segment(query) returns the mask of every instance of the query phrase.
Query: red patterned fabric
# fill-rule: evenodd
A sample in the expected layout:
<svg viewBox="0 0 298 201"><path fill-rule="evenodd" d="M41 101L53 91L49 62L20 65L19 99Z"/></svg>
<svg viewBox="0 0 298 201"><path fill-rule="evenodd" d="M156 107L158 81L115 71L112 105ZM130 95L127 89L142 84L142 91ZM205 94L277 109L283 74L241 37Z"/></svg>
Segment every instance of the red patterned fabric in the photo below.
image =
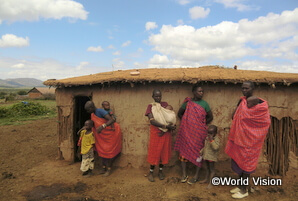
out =
<svg viewBox="0 0 298 201"><path fill-rule="evenodd" d="M199 151L203 148L205 139L207 135L206 116L207 114L204 108L197 104L192 102L190 98L186 98L187 103L187 107L185 111L181 120L180 126L174 149L180 153L180 155L197 166L201 167L202 163L195 160L200 156Z"/></svg>
<svg viewBox="0 0 298 201"><path fill-rule="evenodd" d="M147 161L152 165L157 165L161 162L162 164L166 164L168 163L171 156L171 133L169 132L164 133L164 135L160 137L160 136L157 135L162 131L158 129L159 128L152 125L150 125L150 137L148 150L148 154Z"/></svg>
<svg viewBox="0 0 298 201"><path fill-rule="evenodd" d="M265 100L261 99L263 102L251 108L247 108L247 102L245 97L241 97L241 101L235 113L232 124L228 140L225 151L237 164L243 171L250 172L255 170L258 163L258 159L262 148L263 143L268 132L270 124L270 116L267 102Z"/></svg>
<svg viewBox="0 0 298 201"><path fill-rule="evenodd" d="M93 130L94 135L95 139L95 148L99 156L105 158L112 158L119 154L121 152L122 144L122 136L120 128L120 126L118 123L114 123L114 129L110 126L107 127L102 130L101 133L97 133L95 128L99 128L98 127L107 122L107 120L106 119L97 117L94 113L92 113L90 118L94 121L95 129L94 127Z"/></svg>

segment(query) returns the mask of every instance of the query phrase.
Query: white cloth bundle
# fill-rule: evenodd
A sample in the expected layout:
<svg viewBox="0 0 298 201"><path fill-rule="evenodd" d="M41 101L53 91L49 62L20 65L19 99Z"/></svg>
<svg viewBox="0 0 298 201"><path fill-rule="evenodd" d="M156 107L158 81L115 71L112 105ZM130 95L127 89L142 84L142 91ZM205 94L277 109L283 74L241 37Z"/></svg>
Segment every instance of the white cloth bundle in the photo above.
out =
<svg viewBox="0 0 298 201"><path fill-rule="evenodd" d="M175 125L176 123L176 115L174 111L172 110L167 109L163 107L162 107L160 103L155 102L153 103L152 104L152 113L155 120L164 125L168 125L170 124ZM159 128L161 131L166 132L169 130L164 128Z"/></svg>

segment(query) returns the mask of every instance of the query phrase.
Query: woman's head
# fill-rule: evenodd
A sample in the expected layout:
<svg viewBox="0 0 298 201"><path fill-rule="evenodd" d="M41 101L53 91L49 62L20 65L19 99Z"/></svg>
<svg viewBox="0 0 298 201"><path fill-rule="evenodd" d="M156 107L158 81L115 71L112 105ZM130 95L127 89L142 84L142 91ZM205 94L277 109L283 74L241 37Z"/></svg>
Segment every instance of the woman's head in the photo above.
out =
<svg viewBox="0 0 298 201"><path fill-rule="evenodd" d="M87 112L87 113L91 113L95 112L96 107L95 106L93 102L92 101L88 101L86 102L84 107Z"/></svg>
<svg viewBox="0 0 298 201"><path fill-rule="evenodd" d="M199 85L194 85L192 89L192 90L194 97L195 100L199 100L203 98L204 91L202 87Z"/></svg>
<svg viewBox="0 0 298 201"><path fill-rule="evenodd" d="M154 91L153 89L152 98L153 98L155 102L160 103L162 98L162 95L160 90L155 89Z"/></svg>
<svg viewBox="0 0 298 201"><path fill-rule="evenodd" d="M245 81L244 83L243 81L242 88L243 89L241 89L244 96L249 97L253 95L253 91L255 87L253 82L249 81Z"/></svg>

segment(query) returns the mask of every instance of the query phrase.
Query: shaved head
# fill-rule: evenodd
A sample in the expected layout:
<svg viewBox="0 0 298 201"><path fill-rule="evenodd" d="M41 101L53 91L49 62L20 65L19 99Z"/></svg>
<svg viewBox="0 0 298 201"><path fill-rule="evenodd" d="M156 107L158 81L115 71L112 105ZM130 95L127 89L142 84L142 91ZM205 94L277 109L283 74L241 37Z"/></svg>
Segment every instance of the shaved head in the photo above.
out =
<svg viewBox="0 0 298 201"><path fill-rule="evenodd" d="M92 101L88 101L86 102L84 107L87 112L89 113L93 113L94 112L96 108L93 102Z"/></svg>
<svg viewBox="0 0 298 201"><path fill-rule="evenodd" d="M161 91L157 89L154 89L152 93L152 96L157 93L160 93L161 95Z"/></svg>

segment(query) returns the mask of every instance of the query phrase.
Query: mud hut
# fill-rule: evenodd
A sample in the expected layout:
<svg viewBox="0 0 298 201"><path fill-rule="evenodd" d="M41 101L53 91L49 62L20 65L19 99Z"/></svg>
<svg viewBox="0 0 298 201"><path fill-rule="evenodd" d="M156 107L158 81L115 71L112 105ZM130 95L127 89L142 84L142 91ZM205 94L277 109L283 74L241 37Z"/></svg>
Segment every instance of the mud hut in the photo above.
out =
<svg viewBox="0 0 298 201"><path fill-rule="evenodd" d="M36 99L36 98L49 97L49 96L54 97L55 93L55 89L54 88L40 87L35 87L30 90L29 90L27 94L28 94L29 98Z"/></svg>
<svg viewBox="0 0 298 201"><path fill-rule="evenodd" d="M97 107L101 107L101 102L106 100L110 102L120 124L123 135L123 144L122 155L116 165L123 166L130 165L137 167L146 165L147 146L149 135L149 121L144 115L147 105L152 102L152 89L160 89L163 93L163 100L172 105L176 113L185 97L192 96L191 88L193 84L199 83L203 86L205 91L204 98L210 105L214 115L213 124L217 125L223 142L220 158L222 161L228 157L223 152L231 122L231 114L242 94L240 89L243 81L250 80L256 83L255 95L268 100L272 117L272 125L264 147L264 155L259 162L268 161L273 172L284 172L288 169L290 151L296 153L297 148L298 98L298 74L268 72L262 71L240 70L215 66L208 66L197 68L190 68L121 70L59 80L47 80L43 84L56 87L56 97L58 112L59 155L68 162L76 160L75 156L77 139L76 132L90 116L84 111L84 103L92 99ZM282 155L284 161L279 160ZM175 162L176 157L172 156Z"/></svg>

